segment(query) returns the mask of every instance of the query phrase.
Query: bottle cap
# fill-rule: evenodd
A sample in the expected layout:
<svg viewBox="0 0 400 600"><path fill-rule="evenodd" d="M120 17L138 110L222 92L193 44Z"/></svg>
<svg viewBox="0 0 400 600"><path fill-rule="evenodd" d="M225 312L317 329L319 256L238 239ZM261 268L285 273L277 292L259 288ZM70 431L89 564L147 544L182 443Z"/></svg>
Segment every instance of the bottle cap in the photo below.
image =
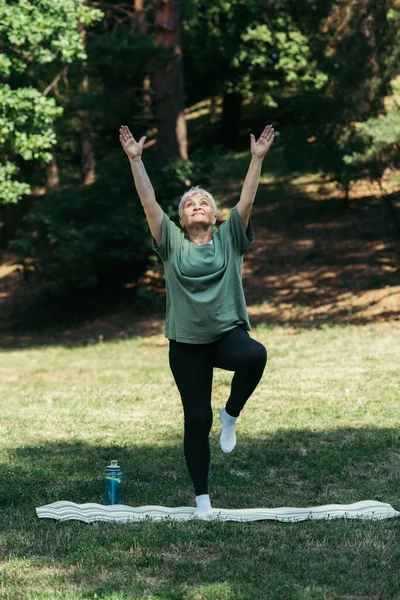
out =
<svg viewBox="0 0 400 600"><path fill-rule="evenodd" d="M118 465L118 461L116 460L111 460L111 464L107 466L107 469L114 469L116 470L121 468Z"/></svg>

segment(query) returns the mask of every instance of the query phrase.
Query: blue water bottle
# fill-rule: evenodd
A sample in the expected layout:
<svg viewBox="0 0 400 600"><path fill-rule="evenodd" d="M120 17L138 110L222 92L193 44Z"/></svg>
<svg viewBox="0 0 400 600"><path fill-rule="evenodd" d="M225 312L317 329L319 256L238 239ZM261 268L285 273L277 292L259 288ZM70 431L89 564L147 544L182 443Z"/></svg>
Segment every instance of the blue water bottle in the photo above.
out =
<svg viewBox="0 0 400 600"><path fill-rule="evenodd" d="M122 482L122 471L118 465L116 460L112 460L110 465L106 467L105 475L106 485L104 497L104 504L107 505L122 504L121 492Z"/></svg>

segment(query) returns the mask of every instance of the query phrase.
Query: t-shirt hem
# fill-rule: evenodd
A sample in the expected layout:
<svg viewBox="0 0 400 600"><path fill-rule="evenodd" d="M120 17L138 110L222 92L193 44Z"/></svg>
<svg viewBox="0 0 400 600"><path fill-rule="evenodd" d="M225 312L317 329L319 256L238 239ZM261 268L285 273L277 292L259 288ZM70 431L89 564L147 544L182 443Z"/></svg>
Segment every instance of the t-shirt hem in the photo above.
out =
<svg viewBox="0 0 400 600"><path fill-rule="evenodd" d="M195 345L198 344L207 344L212 343L221 339L226 332L222 333L218 336L218 337L210 339L202 339L196 338L196 340L192 339L182 338L181 337L177 338L173 338L169 336L165 336L171 341L175 341L180 343L191 344Z"/></svg>
<svg viewBox="0 0 400 600"><path fill-rule="evenodd" d="M165 333L165 337L170 341L175 341L180 343L195 344L205 344L212 343L219 340L227 333L233 329L239 326L244 326L247 331L251 331L251 325L245 322L240 322L242 323L237 323L233 325L228 329L219 333L216 337L211 338L203 338L203 339L196 337L196 339L190 338L186 338L179 336L174 337Z"/></svg>

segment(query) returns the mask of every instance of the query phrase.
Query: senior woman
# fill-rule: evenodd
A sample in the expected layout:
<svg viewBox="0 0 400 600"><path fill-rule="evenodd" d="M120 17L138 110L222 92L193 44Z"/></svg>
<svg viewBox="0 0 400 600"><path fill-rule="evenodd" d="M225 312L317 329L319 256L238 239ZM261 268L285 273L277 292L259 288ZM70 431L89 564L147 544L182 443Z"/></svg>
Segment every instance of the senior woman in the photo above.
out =
<svg viewBox="0 0 400 600"><path fill-rule="evenodd" d="M182 400L184 415L184 453L189 474L193 483L196 499L196 507L192 516L206 519L213 514L208 489L210 458L209 434L213 418L211 403L213 367L234 371L229 398L220 413L221 427L220 445L224 452L231 452L236 444L236 421L246 403L261 379L267 359L267 353L264 346L249 336L250 327L242 283L242 271L243 255L255 239L250 215L258 185L263 159L274 139L274 128L268 124L257 141L251 133L251 161L243 186L239 202L231 209L229 218L213 231L217 218L217 207L211 194L196 185L183 195L179 205L179 220L182 230L172 222L156 201L155 194L141 158L145 137L137 142L127 126L120 127L120 141L129 159L137 191L144 209L153 239L153 249L163 261L166 281L166 315L165 334L169 341L169 359L171 370Z"/></svg>

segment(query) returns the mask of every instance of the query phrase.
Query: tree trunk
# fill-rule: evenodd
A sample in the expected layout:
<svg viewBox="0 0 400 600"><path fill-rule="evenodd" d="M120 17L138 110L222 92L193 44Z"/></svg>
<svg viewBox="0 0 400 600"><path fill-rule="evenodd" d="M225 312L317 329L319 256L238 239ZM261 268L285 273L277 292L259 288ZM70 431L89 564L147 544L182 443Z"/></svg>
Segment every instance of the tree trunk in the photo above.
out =
<svg viewBox="0 0 400 600"><path fill-rule="evenodd" d="M134 0L134 6L136 21L136 27L138 35L142 36L146 35L147 31L147 24L146 15L144 9L144 4L143 0Z"/></svg>
<svg viewBox="0 0 400 600"><path fill-rule="evenodd" d="M156 96L158 135L159 149L165 159L180 158L184 160L188 160L187 135L186 124L184 112L184 90L183 81L180 24L180 0L157 0L154 5L155 27L156 42L174 50L175 58L166 65L156 67L154 77L154 85Z"/></svg>
<svg viewBox="0 0 400 600"><path fill-rule="evenodd" d="M95 157L92 136L92 129L88 112L85 110L78 110L77 113L80 120L81 142L81 185L90 185L94 183L96 179L95 167L96 167ZM85 71L87 65L87 61L82 62L83 76L80 88L82 93L85 94L89 92L89 78ZM87 33L83 26L80 27L83 32L83 44L86 48L86 39Z"/></svg>
<svg viewBox="0 0 400 600"><path fill-rule="evenodd" d="M343 188L345 193L345 195L343 199L343 205L345 209L348 209L350 205L350 183L349 181L345 181L343 184Z"/></svg>
<svg viewBox="0 0 400 600"><path fill-rule="evenodd" d="M144 0L134 0L135 18L135 32L139 35L144 37L147 33L148 29L148 25L146 17L146 13L144 9ZM151 116L152 113L151 108L151 83L150 78L147 74L143 81L143 114L146 116Z"/></svg>
<svg viewBox="0 0 400 600"><path fill-rule="evenodd" d="M52 151L51 149L52 157L51 162L47 164L46 171L46 190L54 190L59 188L60 182L59 171L58 167L55 147L53 146Z"/></svg>
<svg viewBox="0 0 400 600"><path fill-rule="evenodd" d="M223 109L221 125L221 138L224 148L228 150L233 150L238 147L240 131L240 126L242 106L242 95L239 93L230 93L225 92L223 96Z"/></svg>

